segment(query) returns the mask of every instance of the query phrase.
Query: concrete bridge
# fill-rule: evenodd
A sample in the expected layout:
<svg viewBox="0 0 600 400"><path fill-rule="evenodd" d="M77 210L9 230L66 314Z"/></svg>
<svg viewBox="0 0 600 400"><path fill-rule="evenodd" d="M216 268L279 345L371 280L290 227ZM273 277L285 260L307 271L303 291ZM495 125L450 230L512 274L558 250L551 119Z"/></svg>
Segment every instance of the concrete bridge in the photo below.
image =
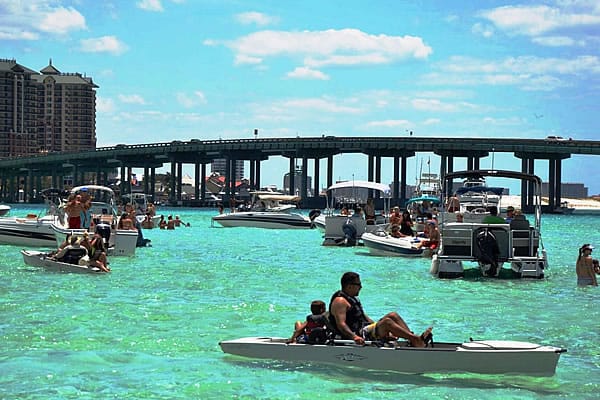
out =
<svg viewBox="0 0 600 400"><path fill-rule="evenodd" d="M454 161L458 158L467 158L467 169L480 169L480 159L492 153L512 153L521 165L513 170L534 174L534 161L548 159L549 193L549 207L553 208L561 203L561 183L562 161L574 154L600 155L600 141L551 139L404 137L323 137L242 139L228 140L193 140L146 144L120 145L99 148L94 151L72 153L66 152L0 159L0 199L15 203L20 188L24 193L26 201L37 202L36 194L41 191L42 178L51 179L52 187L62 188L64 176L73 176L73 185L88 183L91 179L100 184L105 184L109 172L120 168L122 194L130 192L128 171L134 168L144 168L144 193L154 195L155 170L168 163L171 167L169 191L169 203L181 204L182 164L195 165L195 195L198 205L203 204L205 189L206 165L217 159L228 159L225 177L225 202L234 192L234 167L238 160L250 161L250 187L261 187L261 162L273 156L289 157L290 187L296 187L294 180L297 162L301 160L302 171L300 184L303 206L309 208L322 206L323 200L318 197L321 184L319 177L320 159L326 159L326 186L333 184L333 155L359 153L367 155L367 180L381 182L381 159L392 158L394 162L392 196L396 204L403 204L407 198L406 187L407 160L420 152L432 152L440 157L440 175L454 171ZM313 198L308 196L307 175L308 162L314 162Z"/></svg>

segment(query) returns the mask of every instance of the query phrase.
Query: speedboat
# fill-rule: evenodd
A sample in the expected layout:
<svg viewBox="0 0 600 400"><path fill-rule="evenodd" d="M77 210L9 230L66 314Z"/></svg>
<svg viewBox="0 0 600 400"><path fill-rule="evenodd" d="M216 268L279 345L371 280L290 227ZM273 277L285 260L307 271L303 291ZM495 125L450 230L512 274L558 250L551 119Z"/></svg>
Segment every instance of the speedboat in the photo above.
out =
<svg viewBox="0 0 600 400"><path fill-rule="evenodd" d="M226 214L222 214L212 217L212 221L217 223L224 227L251 227L260 228L283 229L308 229L313 226L309 218L297 213L276 212L266 211L244 211Z"/></svg>
<svg viewBox="0 0 600 400"><path fill-rule="evenodd" d="M277 192L259 191L249 192L252 196L252 203L246 207L242 206L237 211L212 217L212 221L217 223L224 227L250 227L280 229L308 229L312 227L311 219L301 214L292 212L291 211L297 208L295 204L289 204L301 200L298 196L285 195Z"/></svg>
<svg viewBox="0 0 600 400"><path fill-rule="evenodd" d="M364 245L372 255L385 256L401 256L414 257L423 256L424 248L415 246L420 243L420 240L414 237L394 237L382 230L378 231L372 232L364 232L361 238Z"/></svg>
<svg viewBox="0 0 600 400"><path fill-rule="evenodd" d="M6 244L24 247L55 247L55 238L52 226L57 220L61 220L65 216L60 211L60 206L63 192L57 189L47 189L41 192L47 207L45 213L40 215L31 213L23 217L6 217L0 218L0 244Z"/></svg>
<svg viewBox="0 0 600 400"><path fill-rule="evenodd" d="M91 267L86 264L81 265L77 263L69 263L58 261L48 257L47 253L39 251L23 250L21 251L25 264L36 267L42 267L48 270L59 272L89 273L104 273L99 267Z"/></svg>
<svg viewBox="0 0 600 400"><path fill-rule="evenodd" d="M118 229L118 223L119 217L115 205L115 196L113 190L105 186L94 185L76 186L69 192L73 195L84 193L91 196L92 200L90 209L93 223L89 229L83 228L75 229L69 228L67 218L61 220L57 220L50 226L54 232L55 244L58 246L65 241L68 235L82 236L84 232L98 233L104 238L109 255L118 256L134 256L138 242L138 238L141 234L141 230L136 230Z"/></svg>
<svg viewBox="0 0 600 400"><path fill-rule="evenodd" d="M459 200L459 211L463 216L464 222L481 222L486 216L490 215L490 208L495 207L499 212L501 209L500 202L505 189L502 187L489 186L486 182L485 177L479 176L472 176L465 179L462 186L458 188L455 192ZM454 219L452 214L446 214L446 221L451 221Z"/></svg>
<svg viewBox="0 0 600 400"><path fill-rule="evenodd" d="M126 194L122 196L124 203L130 203L135 207L136 219L140 224L145 220L148 212L154 212L150 217L152 221L152 226L158 226L160 221L160 215L156 215L156 213L152 206L150 207L152 196L144 193L135 192L135 193Z"/></svg>
<svg viewBox="0 0 600 400"><path fill-rule="evenodd" d="M0 217L5 216L10 212L11 208L9 205L1 204L0 205Z"/></svg>
<svg viewBox="0 0 600 400"><path fill-rule="evenodd" d="M389 221L389 212L390 190L389 186L381 183L366 181L343 181L330 186L325 192L327 207L322 213L314 218L313 223L318 229L324 232L324 240L322 244L326 246L335 246L358 242L364 233L374 231L386 226ZM353 216L342 213L336 205L342 205L350 207L359 206L364 207L372 192L377 192L380 198L383 198L383 212L375 215L374 224L368 224L364 218L350 218ZM350 224L352 229L348 230Z"/></svg>
<svg viewBox="0 0 600 400"><path fill-rule="evenodd" d="M488 224L481 221L470 221L456 222L456 218L446 221L447 215L443 212L440 224L440 233L441 239L437 254L432 257L431 274L443 278L463 277L466 265L472 263L476 264L484 276L496 277L507 276L521 278L543 278L548 262L541 235L541 179L534 175L512 171L492 170L472 170L446 174L445 178L449 183L443 187L451 187L452 180L461 178L480 179L487 177L512 179L522 181L531 189L529 193L533 201L534 212L532 225L522 214L513 218L511 222ZM506 264L510 269L502 267Z"/></svg>
<svg viewBox="0 0 600 400"><path fill-rule="evenodd" d="M219 344L223 352L239 356L283 361L320 363L356 367L375 370L393 371L410 374L443 373L457 373L466 372L482 374L509 374L539 376L554 376L559 357L566 349L558 347L525 342L496 340L480 340L461 343L441 343L437 342L430 347L422 348L410 347L406 344L396 342L390 347L377 345L373 342L368 342L366 346L357 345L351 340L335 340L328 343L315 345L293 343L287 344L288 339L276 337L248 337L238 339L221 341Z"/></svg>

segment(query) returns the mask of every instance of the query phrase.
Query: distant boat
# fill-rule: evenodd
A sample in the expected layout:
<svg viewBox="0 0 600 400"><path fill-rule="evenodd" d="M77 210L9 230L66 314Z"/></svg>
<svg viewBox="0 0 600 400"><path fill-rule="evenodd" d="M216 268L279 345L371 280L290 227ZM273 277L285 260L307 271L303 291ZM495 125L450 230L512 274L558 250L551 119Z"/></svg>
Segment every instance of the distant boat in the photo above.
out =
<svg viewBox="0 0 600 400"><path fill-rule="evenodd" d="M11 208L10 206L2 204L0 204L0 216L4 216L8 214L10 212Z"/></svg>

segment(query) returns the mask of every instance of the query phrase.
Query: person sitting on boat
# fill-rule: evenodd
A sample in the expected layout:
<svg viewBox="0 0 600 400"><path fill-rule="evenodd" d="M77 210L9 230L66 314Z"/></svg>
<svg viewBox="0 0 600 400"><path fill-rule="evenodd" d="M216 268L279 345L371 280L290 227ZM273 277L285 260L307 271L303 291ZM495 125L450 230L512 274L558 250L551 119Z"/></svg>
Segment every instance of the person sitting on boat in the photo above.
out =
<svg viewBox="0 0 600 400"><path fill-rule="evenodd" d="M310 310L311 308L311 314L307 315L305 321L296 321L294 333L287 343L309 343L320 342L319 340L315 340L317 335L321 332L324 333L328 323L326 315L326 303L320 300L315 300L311 302Z"/></svg>
<svg viewBox="0 0 600 400"><path fill-rule="evenodd" d="M507 222L503 218L498 216L498 209L496 206L492 206L488 208L490 214L485 217L482 222L484 224L503 224Z"/></svg>
<svg viewBox="0 0 600 400"><path fill-rule="evenodd" d="M515 213L515 208L512 206L508 206L506 210L506 217L504 218L505 222L511 224L509 223L513 220Z"/></svg>
<svg viewBox="0 0 600 400"><path fill-rule="evenodd" d="M349 214L348 208L344 206L341 210L340 213L340 214L344 216L348 216Z"/></svg>
<svg viewBox="0 0 600 400"><path fill-rule="evenodd" d="M451 213L458 212L460 209L460 201L456 193L452 194L454 195L449 196L446 204L446 208L447 212Z"/></svg>
<svg viewBox="0 0 600 400"><path fill-rule="evenodd" d="M76 236L72 236L69 244L55 254L53 258L59 261L66 263L77 264L79 259L87 255L87 250L81 246L79 240Z"/></svg>
<svg viewBox="0 0 600 400"><path fill-rule="evenodd" d="M591 255L594 248L591 244L584 244L579 250L579 255L576 263L577 285L580 286L598 286L596 275L593 264L593 260Z"/></svg>
<svg viewBox="0 0 600 400"><path fill-rule="evenodd" d="M375 208L373 203L373 199L369 197L366 204L364 208L365 213L365 217L367 225L374 225L375 223Z"/></svg>
<svg viewBox="0 0 600 400"><path fill-rule="evenodd" d="M362 286L359 274L352 272L345 272L341 278L341 288L332 295L329 307L329 321L336 335L344 339L350 339L359 344L364 345L366 340L396 340L401 337L409 341L413 347L426 347L426 341L431 335L431 328L427 329L422 335L415 335L397 312L389 312L375 323L364 311L358 296Z"/></svg>
<svg viewBox="0 0 600 400"><path fill-rule="evenodd" d="M460 212L456 212L455 214L456 222L462 223L463 221L464 223L464 215Z"/></svg>
<svg viewBox="0 0 600 400"><path fill-rule="evenodd" d="M424 231L424 239L414 246L417 248L425 247L435 251L438 247L440 242L440 234L437 225L436 221L430 220L425 224Z"/></svg>
<svg viewBox="0 0 600 400"><path fill-rule="evenodd" d="M118 229L123 230L137 230L134 225L129 213L125 212L123 212L119 220L118 227Z"/></svg>
<svg viewBox="0 0 600 400"><path fill-rule="evenodd" d="M101 235L95 234L92 240L91 245L91 251L87 254L89 254L89 261L88 265L92 267L96 267L100 269L105 272L110 272L110 267L108 266L108 262L106 254L106 250L104 245L104 241Z"/></svg>
<svg viewBox="0 0 600 400"><path fill-rule="evenodd" d="M390 226L399 226L402 220L402 215L400 212L400 207L396 206L392 208L392 212L390 215Z"/></svg>

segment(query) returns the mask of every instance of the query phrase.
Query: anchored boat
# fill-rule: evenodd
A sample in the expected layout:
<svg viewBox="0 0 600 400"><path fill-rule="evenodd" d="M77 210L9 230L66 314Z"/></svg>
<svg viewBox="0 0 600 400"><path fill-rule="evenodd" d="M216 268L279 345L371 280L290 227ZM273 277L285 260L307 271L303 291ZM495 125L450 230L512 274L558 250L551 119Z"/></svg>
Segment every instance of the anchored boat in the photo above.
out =
<svg viewBox="0 0 600 400"><path fill-rule="evenodd" d="M239 339L222 341L218 344L225 353L247 357L297 362L309 362L350 366L368 369L392 371L411 374L468 372L483 374L511 374L541 376L553 376L560 356L567 349L525 342L493 340L473 341L462 343L435 343L433 347L421 348L410 347L399 342L390 347L377 345L368 342L367 346L356 345L353 341L338 340L322 345L301 344L295 343L287 344L287 338L267 337L248 337Z"/></svg>

